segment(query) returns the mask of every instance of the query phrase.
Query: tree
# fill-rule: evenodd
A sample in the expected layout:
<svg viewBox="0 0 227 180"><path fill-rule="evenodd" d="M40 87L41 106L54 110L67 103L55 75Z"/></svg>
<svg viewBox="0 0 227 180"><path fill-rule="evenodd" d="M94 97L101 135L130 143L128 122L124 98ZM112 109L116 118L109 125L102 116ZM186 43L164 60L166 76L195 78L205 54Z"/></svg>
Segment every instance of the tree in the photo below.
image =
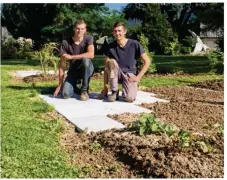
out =
<svg viewBox="0 0 227 180"><path fill-rule="evenodd" d="M30 38L34 40L36 44L40 44L44 42L46 40L41 37L43 37L42 28L49 25L53 21L53 17L57 14L57 11L56 4L3 4L1 15L2 26L5 26L12 36L16 38L21 37Z"/></svg>
<svg viewBox="0 0 227 180"><path fill-rule="evenodd" d="M1 17L2 21L2 25L6 27L11 34L16 38L20 36L33 39L37 48L41 45L50 41L59 42L67 36L72 35L72 31L75 20L80 19L86 19L88 26L88 31L91 33L98 32L98 34L102 34L107 29L99 24L108 25L108 23L104 23L106 18L105 14L109 13L108 8L104 6L104 3L84 4L75 3L73 4L3 4ZM116 12L114 17L117 17Z"/></svg>
<svg viewBox="0 0 227 180"><path fill-rule="evenodd" d="M212 31L218 34L219 36L219 38L217 42L219 46L220 50L224 52L224 3L207 3L205 4L196 11L198 12L195 13L198 18L204 26L202 30L203 32Z"/></svg>
<svg viewBox="0 0 227 180"><path fill-rule="evenodd" d="M137 28L138 31L137 34L143 33L149 40L149 50L154 51L157 53L163 53L165 49L166 45L167 47L169 43L170 42L174 41L177 37L175 33L173 33L172 29L166 18L161 12L160 4L129 4L124 8L125 18L128 19L137 19L141 21L141 29Z"/></svg>

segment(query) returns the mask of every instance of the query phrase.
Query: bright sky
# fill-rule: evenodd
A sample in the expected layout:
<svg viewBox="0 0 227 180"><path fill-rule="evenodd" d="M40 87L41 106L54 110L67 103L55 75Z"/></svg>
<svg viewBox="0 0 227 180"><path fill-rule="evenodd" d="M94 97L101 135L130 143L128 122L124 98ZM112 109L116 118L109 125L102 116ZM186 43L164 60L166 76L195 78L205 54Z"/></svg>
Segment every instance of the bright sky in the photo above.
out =
<svg viewBox="0 0 227 180"><path fill-rule="evenodd" d="M123 9L121 8L125 6L129 3L105 3L105 6L109 7L109 9L113 10L114 9L119 10Z"/></svg>

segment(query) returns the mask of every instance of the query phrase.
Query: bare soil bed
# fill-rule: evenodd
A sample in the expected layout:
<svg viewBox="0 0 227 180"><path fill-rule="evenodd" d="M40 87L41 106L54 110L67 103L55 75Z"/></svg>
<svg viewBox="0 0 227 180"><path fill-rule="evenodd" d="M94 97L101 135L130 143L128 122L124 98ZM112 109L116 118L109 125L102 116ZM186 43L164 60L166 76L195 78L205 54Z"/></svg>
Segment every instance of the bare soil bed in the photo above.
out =
<svg viewBox="0 0 227 180"><path fill-rule="evenodd" d="M23 78L23 81L27 83L31 83L32 81L32 83L39 82L51 81L58 80L58 75L52 74L42 75L44 74L37 74L39 75L34 75L28 76Z"/></svg>
<svg viewBox="0 0 227 180"><path fill-rule="evenodd" d="M203 140L209 143L213 150L206 153L198 146L180 147L175 139L170 137L163 133L140 136L136 132L126 128L122 130L110 130L97 133L92 133L88 134L75 132L74 127L68 123L67 127L61 135L61 139L62 145L69 155L69 160L72 165L78 165L84 173L83 177L98 178L167 178L208 178L215 177L224 178L224 136L212 125L219 124L224 125L224 92L222 88L217 91L198 88L185 86L178 87L159 87L147 89L147 90L157 94L160 97L164 97L171 101L168 103L142 104L143 107L153 110L155 115L159 120L173 124L184 130L189 131L196 140ZM110 117L124 124L128 127L133 121L138 120L141 114L125 113L121 114L107 115Z"/></svg>

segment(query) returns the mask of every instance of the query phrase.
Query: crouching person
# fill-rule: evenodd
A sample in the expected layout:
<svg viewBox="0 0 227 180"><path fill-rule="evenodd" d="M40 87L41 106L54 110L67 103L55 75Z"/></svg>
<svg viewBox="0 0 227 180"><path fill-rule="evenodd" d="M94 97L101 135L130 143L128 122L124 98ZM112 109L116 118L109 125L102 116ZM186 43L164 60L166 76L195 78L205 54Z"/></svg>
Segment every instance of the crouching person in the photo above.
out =
<svg viewBox="0 0 227 180"><path fill-rule="evenodd" d="M60 53L61 51L61 56L59 70L59 84L54 93L54 96L57 96L61 92L63 98L70 98L76 93L80 95L80 100L85 101L89 99L88 91L89 89L89 83L94 71L93 63L91 61L94 57L94 49L93 40L92 36L85 35L86 31L86 24L83 20L79 20L75 22L74 31L74 36L66 40L63 40L62 43ZM65 81L64 80L65 69L66 65L66 61L69 61L70 66Z"/></svg>
<svg viewBox="0 0 227 180"><path fill-rule="evenodd" d="M108 83L112 94L107 97L107 101L112 102L118 99L119 95L118 84L122 84L122 97L128 102L132 102L136 99L138 87L138 84L137 84L148 69L150 65L150 60L143 48L138 41L126 38L127 30L124 23L115 23L113 27L113 34L116 40L108 45L104 53L106 57L105 59L104 82L104 88L100 94L98 99L102 99L107 96L108 90ZM137 69L137 59L142 59L143 66L140 72L136 75Z"/></svg>

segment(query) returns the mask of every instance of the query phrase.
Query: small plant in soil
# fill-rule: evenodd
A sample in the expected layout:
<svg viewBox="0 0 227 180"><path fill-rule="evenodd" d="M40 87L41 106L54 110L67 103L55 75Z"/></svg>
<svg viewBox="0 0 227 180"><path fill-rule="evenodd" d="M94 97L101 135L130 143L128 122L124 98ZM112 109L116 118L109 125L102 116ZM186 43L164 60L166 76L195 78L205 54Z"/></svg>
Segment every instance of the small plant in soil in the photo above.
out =
<svg viewBox="0 0 227 180"><path fill-rule="evenodd" d="M43 48L41 50L34 53L34 57L32 58L38 59L40 62L41 67L44 73L44 76L46 76L48 71L50 68L50 66L53 66L56 73L57 69L57 68L59 61L59 57L55 56L55 55L59 53L58 44L56 43L51 42L51 43L44 44Z"/></svg>
<svg viewBox="0 0 227 180"><path fill-rule="evenodd" d="M190 146L190 142L191 140L189 132L182 130L181 130L178 135L179 137L180 143L179 143L181 147L189 147Z"/></svg>
<svg viewBox="0 0 227 180"><path fill-rule="evenodd" d="M148 134L155 133L166 133L169 137L176 133L177 132L179 132L179 128L174 125L171 125L171 124L159 121L157 119L153 114L146 114L142 116L140 120L133 122L129 127L129 129L137 131L141 136Z"/></svg>
<svg viewBox="0 0 227 180"><path fill-rule="evenodd" d="M219 130L217 131L223 135L224 135L224 126L218 123L217 123L213 125L213 128Z"/></svg>
<svg viewBox="0 0 227 180"><path fill-rule="evenodd" d="M90 151L92 152L96 152L98 150L102 148L102 145L96 141L92 143L90 147Z"/></svg>

